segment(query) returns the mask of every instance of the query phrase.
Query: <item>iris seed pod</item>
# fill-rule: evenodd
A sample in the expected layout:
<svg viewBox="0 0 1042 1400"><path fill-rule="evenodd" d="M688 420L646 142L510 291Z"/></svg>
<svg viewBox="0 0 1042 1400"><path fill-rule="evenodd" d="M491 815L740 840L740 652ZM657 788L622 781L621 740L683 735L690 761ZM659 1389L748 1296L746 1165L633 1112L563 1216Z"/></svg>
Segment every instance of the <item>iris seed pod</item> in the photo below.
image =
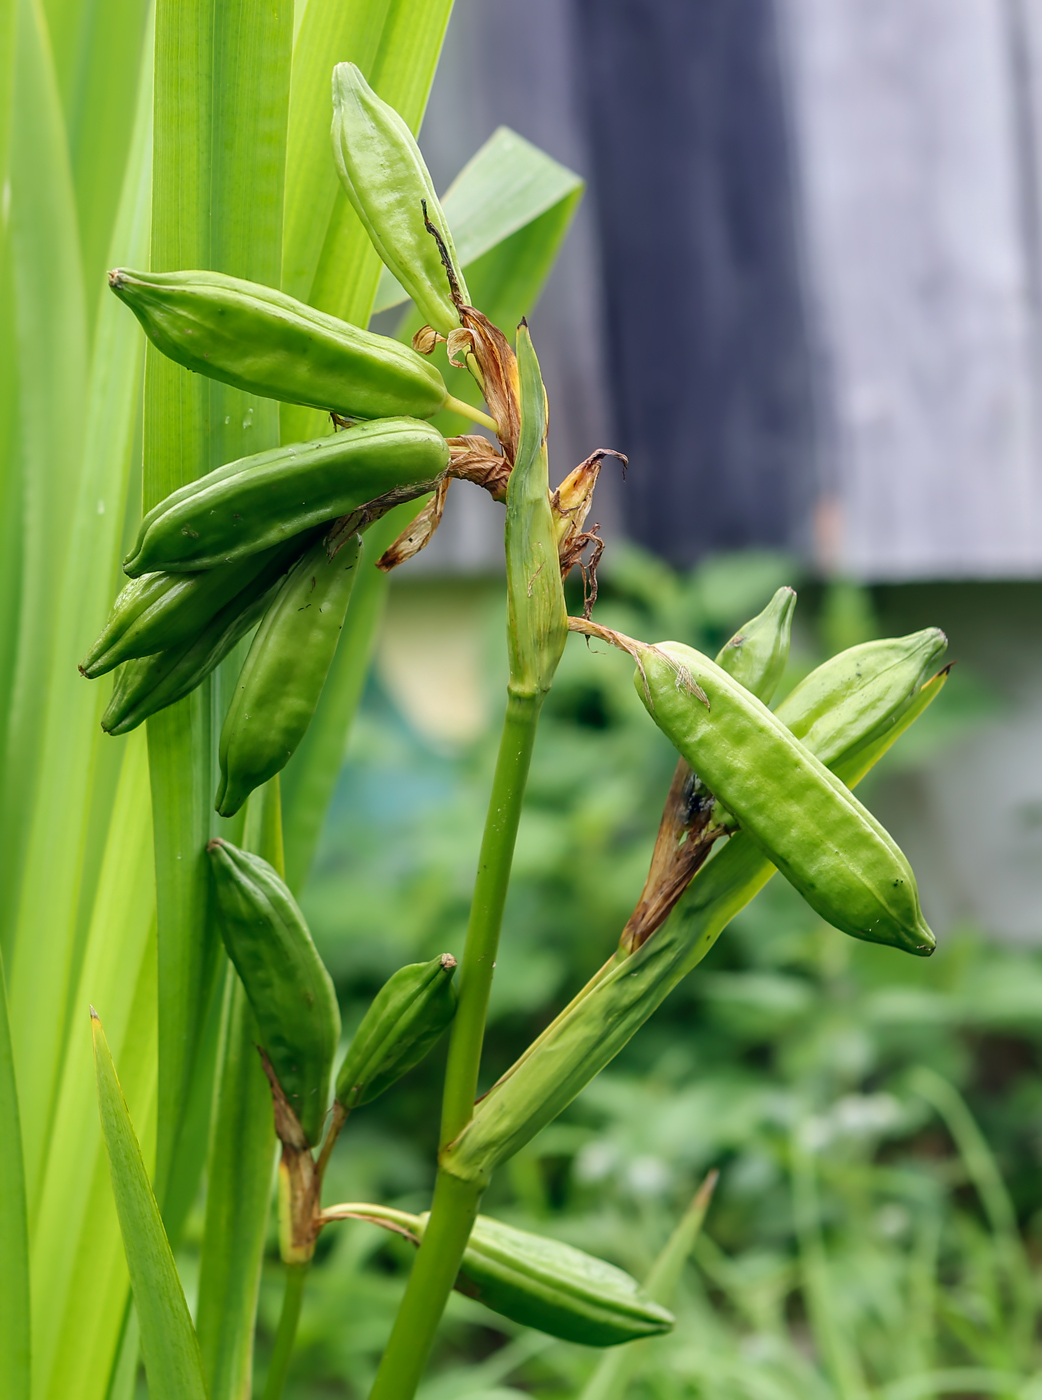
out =
<svg viewBox="0 0 1042 1400"><path fill-rule="evenodd" d="M646 1295L630 1274L565 1243L514 1228L488 1217L477 1216L455 1287L511 1320L565 1340L597 1347L608 1347L667 1332L675 1325L672 1313Z"/></svg>
<svg viewBox="0 0 1042 1400"><path fill-rule="evenodd" d="M515 1155L564 1109L586 1086L615 1057L679 982L701 961L730 921L774 875L774 867L745 831L740 831L698 872L667 922L630 956L616 956L478 1103L472 1120L441 1156L442 1169L462 1180L486 1184L497 1165ZM885 735L860 748L852 759L840 759L835 766L843 781L853 786L941 692L947 675L943 671L920 688ZM869 714L874 709L871 682L863 694Z"/></svg>
<svg viewBox="0 0 1042 1400"><path fill-rule="evenodd" d="M765 704L769 702L782 678L788 660L792 619L796 602L796 592L788 587L781 587L765 609L741 628L722 648L715 659L718 665Z"/></svg>
<svg viewBox="0 0 1042 1400"><path fill-rule="evenodd" d="M279 772L291 758L309 726L334 657L357 574L361 539L356 533L330 558L326 539L319 539L295 565L266 611L238 677L220 737L219 756L221 775L215 806L224 817L234 816L251 792Z"/></svg>
<svg viewBox="0 0 1042 1400"><path fill-rule="evenodd" d="M389 506L435 488L449 462L449 446L434 427L413 418L392 418L357 425L322 439L281 447L232 462L175 491L144 517L135 546L123 567L132 578L154 570L197 571L236 561L378 500Z"/></svg>
<svg viewBox="0 0 1042 1400"><path fill-rule="evenodd" d="M894 946L919 955L930 954L936 943L922 916L914 876L905 857L881 825L767 708L707 657L679 643L667 642L640 650L635 685L656 723L754 842L822 917L850 936Z"/></svg>
<svg viewBox="0 0 1042 1400"><path fill-rule="evenodd" d="M102 729L113 736L130 732L149 717L191 693L215 668L241 639L259 622L292 562L312 538L306 534L303 540L293 540L272 553L258 575L206 623L194 638L154 655L125 662L116 677L111 700L101 720Z"/></svg>
<svg viewBox="0 0 1042 1400"><path fill-rule="evenodd" d="M130 581L117 596L104 630L79 668L90 680L99 677L125 661L153 655L193 640L226 603L242 591L275 556L278 547L249 556L238 562L197 573L148 573Z"/></svg>
<svg viewBox="0 0 1042 1400"><path fill-rule="evenodd" d="M461 324L450 287L450 274L442 260L444 252L461 301L469 303L469 295L446 221L420 150L409 128L397 112L374 93L354 63L338 63L333 70L333 153L340 181L379 256L414 301L427 322L445 337ZM428 229L428 224L437 232L437 240Z"/></svg>
<svg viewBox="0 0 1042 1400"><path fill-rule="evenodd" d="M376 1098L425 1057L450 1024L455 1012L456 999L452 983L457 961L448 953L426 962L406 966L395 972L376 996L354 1036L337 1078L336 1100L347 1111Z"/></svg>
<svg viewBox="0 0 1042 1400"><path fill-rule="evenodd" d="M225 947L241 979L256 1017L262 1046L310 1145L319 1141L328 1103L332 1067L340 1033L340 1016L332 981L315 947L302 914L286 885L269 863L218 838L207 845L215 880L218 920Z"/></svg>
<svg viewBox="0 0 1042 1400"><path fill-rule="evenodd" d="M447 389L434 363L397 340L362 330L273 289L219 273L203 271L149 273L117 269L109 273L110 288L133 311L151 341L164 354L190 370L264 397L334 411L346 417L370 419L401 416L428 418L446 405Z"/></svg>

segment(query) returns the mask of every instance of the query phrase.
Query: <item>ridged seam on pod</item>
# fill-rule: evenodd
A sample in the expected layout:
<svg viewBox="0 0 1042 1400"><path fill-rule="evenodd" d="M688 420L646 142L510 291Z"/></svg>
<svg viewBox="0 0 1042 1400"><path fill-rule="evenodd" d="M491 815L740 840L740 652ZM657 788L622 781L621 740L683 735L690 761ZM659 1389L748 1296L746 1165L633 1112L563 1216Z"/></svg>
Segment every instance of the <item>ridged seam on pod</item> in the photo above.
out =
<svg viewBox="0 0 1042 1400"><path fill-rule="evenodd" d="M721 649L716 658L718 665L765 704L769 702L782 678L789 656L792 621L797 595L791 587L782 587L777 590L767 607L742 627Z"/></svg>
<svg viewBox="0 0 1042 1400"><path fill-rule="evenodd" d="M437 485L449 462L449 449L442 435L432 426L412 418L392 418L356 425L326 438L277 448L227 464L171 494L144 517L134 549L124 562L124 570L133 577L153 570L194 571L229 563L382 499L389 504L415 497Z"/></svg>
<svg viewBox="0 0 1042 1400"><path fill-rule="evenodd" d="M522 322L517 335L517 357L520 387L521 425L515 464L508 484L505 538L508 614L509 693L522 697L540 697L549 689L567 637L567 614L558 563L557 533L550 506L546 444L547 424L546 397L538 363L526 323Z"/></svg>
<svg viewBox="0 0 1042 1400"><path fill-rule="evenodd" d="M234 816L251 792L282 770L300 743L312 719L334 656L357 575L361 538L356 533L330 557L326 539L319 539L295 565L264 615L239 674L220 737L219 756L221 775L215 805L222 817Z"/></svg>
<svg viewBox="0 0 1042 1400"><path fill-rule="evenodd" d="M420 150L409 128L397 112L374 93L354 63L337 63L332 78L333 111L332 140L334 157L340 181L379 256L409 294L428 323L444 336L461 324L439 243L426 228L427 220L437 230L462 302L469 302L469 294L446 221Z"/></svg>
<svg viewBox="0 0 1042 1400"><path fill-rule="evenodd" d="M430 417L445 405L448 391L435 365L399 341L352 326L273 289L219 273L203 271L151 273L117 269L109 274L110 288L133 311L151 341L164 354L190 370L258 395L366 419L396 416Z"/></svg>
<svg viewBox="0 0 1042 1400"><path fill-rule="evenodd" d="M241 979L256 1017L262 1046L310 1145L318 1142L327 1109L332 1068L340 1032L340 1016L332 981L315 947L302 914L285 883L264 859L216 838L207 847L215 879L219 925L225 947Z"/></svg>
<svg viewBox="0 0 1042 1400"><path fill-rule="evenodd" d="M457 963L450 954L443 954L427 962L405 966L394 973L377 994L354 1035L337 1077L336 1100L348 1111L377 1097L423 1059L447 1028L455 1012L455 994L452 983Z"/></svg>
<svg viewBox="0 0 1042 1400"><path fill-rule="evenodd" d="M102 728L112 736L130 732L148 718L192 692L259 621L295 558L309 545L312 535L306 534L274 551L260 572L191 639L157 654L124 662L116 677L111 699L101 721Z"/></svg>
<svg viewBox="0 0 1042 1400"><path fill-rule="evenodd" d="M928 955L935 942L921 914L915 880L906 858L879 823L770 711L707 657L679 643L666 642L640 650L635 686L654 720L719 800L731 811L751 838L823 918L851 936L895 946L919 955ZM703 704L691 691L697 687L709 703Z"/></svg>
<svg viewBox="0 0 1042 1400"><path fill-rule="evenodd" d="M104 630L79 668L89 679L96 679L124 661L149 656L193 640L227 602L240 593L276 555L278 546L229 565L198 573L149 573L130 581L117 596Z"/></svg>
<svg viewBox="0 0 1042 1400"><path fill-rule="evenodd" d="M664 1333L672 1329L675 1320L669 1311L648 1297L629 1273L562 1242L512 1227L488 1217L477 1217L455 1287L511 1320L560 1338L590 1346L606 1347ZM426 1217L420 1216L421 1232Z"/></svg>
<svg viewBox="0 0 1042 1400"><path fill-rule="evenodd" d="M689 971L700 962L727 924L771 878L775 868L743 831L738 833L700 870L665 925L629 957L618 957L598 981L572 1003L481 1100L470 1123L442 1155L441 1168L464 1180L487 1183L495 1167L514 1155L560 1113L614 1057ZM943 672L921 687L896 723L871 744L858 748L856 757L836 764L844 780L853 786L940 693L947 675ZM870 684L865 700L872 702Z"/></svg>

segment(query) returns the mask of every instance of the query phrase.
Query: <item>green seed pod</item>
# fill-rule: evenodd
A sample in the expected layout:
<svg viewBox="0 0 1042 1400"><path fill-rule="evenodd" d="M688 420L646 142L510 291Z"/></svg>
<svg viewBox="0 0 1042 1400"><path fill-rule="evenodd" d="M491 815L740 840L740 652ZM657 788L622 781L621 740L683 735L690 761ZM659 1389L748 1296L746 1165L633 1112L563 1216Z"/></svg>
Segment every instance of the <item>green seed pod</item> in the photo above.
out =
<svg viewBox="0 0 1042 1400"><path fill-rule="evenodd" d="M291 758L309 726L334 657L358 570L360 535L352 535L331 559L325 539L320 539L295 565L264 615L242 667L222 729L219 750L221 777L215 805L222 817L234 816L251 792L279 772Z"/></svg>
<svg viewBox="0 0 1042 1400"><path fill-rule="evenodd" d="M630 956L617 954L478 1103L472 1120L442 1154L441 1167L459 1179L487 1183L495 1167L518 1152L565 1109L592 1079L616 1056L677 985L704 957L729 922L774 875L774 867L743 830L729 839L717 855L698 872L666 923ZM943 672L917 690L883 737L858 748L854 760L839 759L836 767L844 782L853 786L941 692L947 675ZM874 712L873 683L868 679L862 694L868 716ZM814 737L829 740L818 728Z"/></svg>
<svg viewBox="0 0 1042 1400"><path fill-rule="evenodd" d="M724 670L765 704L769 702L782 678L788 660L792 619L796 602L796 592L788 587L781 587L763 611L745 625L725 644L716 657L716 664Z"/></svg>
<svg viewBox="0 0 1042 1400"><path fill-rule="evenodd" d="M505 543L508 609L509 690L512 696L540 699L549 689L565 645L567 633L567 614L558 561L557 534L549 499L546 438L547 428L546 397L538 363L527 327L523 322L517 332L517 355L520 387L521 427L515 464L508 483Z"/></svg>
<svg viewBox="0 0 1042 1400"><path fill-rule="evenodd" d="M232 462L175 491L144 517L134 549L124 562L124 571L133 577L159 569L177 572L203 570L237 560L379 500L390 506L433 489L449 463L449 447L434 427L411 418L393 418L357 425L326 438L281 447Z"/></svg>
<svg viewBox="0 0 1042 1400"><path fill-rule="evenodd" d="M455 1012L456 998L451 982L457 965L452 955L444 954L429 961L399 968L378 992L354 1036L337 1078L336 1100L347 1111L376 1098L425 1057L450 1024Z"/></svg>
<svg viewBox="0 0 1042 1400"><path fill-rule="evenodd" d="M207 845L215 880L218 920L225 947L241 979L257 1019L261 1044L310 1145L318 1143L328 1104L332 1067L340 1033L340 1017L333 984L312 940L302 914L286 885L269 863L218 838Z"/></svg>
<svg viewBox="0 0 1042 1400"><path fill-rule="evenodd" d="M242 638L258 623L281 584L283 575L313 536L309 533L301 540L292 540L271 553L262 569L230 602L226 603L194 637L157 654L124 663L117 676L110 702L101 720L102 728L112 736L128 733L149 717L189 694L208 676Z"/></svg>
<svg viewBox="0 0 1042 1400"><path fill-rule="evenodd" d="M672 1313L646 1295L632 1276L597 1258L564 1243L511 1227L488 1217L477 1216L456 1282L457 1289L511 1320L565 1340L598 1347L608 1347L667 1332L675 1325Z"/></svg>
<svg viewBox="0 0 1042 1400"><path fill-rule="evenodd" d="M919 955L929 955L936 943L921 914L914 876L903 854L878 822L770 711L710 660L680 643L667 642L640 650L635 685L650 714L722 804L736 817L743 829L821 916L851 936L898 947Z"/></svg>
<svg viewBox="0 0 1042 1400"><path fill-rule="evenodd" d="M265 567L281 547L248 556L235 563L199 573L148 573L130 581L117 596L104 630L79 668L90 680L99 677L125 661L153 655L193 640L227 602L240 593Z"/></svg>
<svg viewBox="0 0 1042 1400"><path fill-rule="evenodd" d="M396 111L376 95L354 63L338 63L332 73L333 112L332 135L334 156L341 183L379 256L415 302L421 314L435 330L446 336L461 323L450 289L449 274L442 260L443 250L463 303L470 299L446 221L424 161L411 131ZM440 243L427 228L428 221L437 232Z"/></svg>
<svg viewBox="0 0 1042 1400"><path fill-rule="evenodd" d="M784 699L775 714L827 766L876 740L894 724L932 670L948 644L941 629L929 628L903 637L873 641L847 649L819 666Z"/></svg>
<svg viewBox="0 0 1042 1400"><path fill-rule="evenodd" d="M150 339L162 353L193 371L263 397L334 411L347 417L370 419L401 416L428 418L445 406L447 391L436 365L401 342L360 329L265 286L206 270L148 274L119 268L108 275L111 289L132 309Z"/></svg>

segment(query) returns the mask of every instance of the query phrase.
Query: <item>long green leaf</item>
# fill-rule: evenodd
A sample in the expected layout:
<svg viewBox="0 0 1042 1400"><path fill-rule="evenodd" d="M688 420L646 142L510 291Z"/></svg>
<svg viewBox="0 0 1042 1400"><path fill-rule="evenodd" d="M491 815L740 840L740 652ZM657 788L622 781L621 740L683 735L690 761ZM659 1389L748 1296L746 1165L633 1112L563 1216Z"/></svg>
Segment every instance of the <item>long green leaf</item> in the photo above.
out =
<svg viewBox="0 0 1042 1400"><path fill-rule="evenodd" d="M136 401L140 390L141 340L116 305L103 304L94 345L85 420L85 444L73 501L73 527L67 551L50 566L57 583L54 616L42 641L49 642L44 688L39 698L39 757L22 867L22 885L15 926L13 991L26 1018L19 1043L23 1092L32 1097L33 1165L38 1185L45 1166L44 1142L49 1132L67 1015L67 997L75 967L74 946L91 807L90 793L101 735L99 721L107 687L85 683L75 668L78 658L100 628L110 602L111 570L100 562L113 560L119 545L132 455ZM131 162L121 203L116 246L122 252L141 255L147 246L149 206L150 86L146 75L140 98Z"/></svg>
<svg viewBox="0 0 1042 1400"><path fill-rule="evenodd" d="M226 6L211 0L159 0L157 12L152 264L154 268L212 267L266 283L277 283L281 264L283 195L292 26L290 7ZM204 851L215 822L212 807L215 778L212 749L215 725L212 684L206 684L184 701L148 722L155 813L160 976L160 1137L156 1193L167 1202L173 1161L199 1053L210 989L220 963L214 932L207 922L208 880ZM149 350L146 375L145 506L225 460L275 444L279 430L276 405L194 376ZM179 1166L179 1188L192 1173L190 1162Z"/></svg>
<svg viewBox="0 0 1042 1400"><path fill-rule="evenodd" d="M47 966L34 943L13 942L12 925L22 883L41 752L43 709L58 603L59 567L67 549L83 444L87 361L85 317L74 200L63 123L43 18L34 0L20 0L12 159L12 236L20 382L23 571L16 666L8 722L3 788L0 868L10 972L11 1022L22 1114L30 1221L33 1217L60 1049L53 1030L64 1023L64 968Z"/></svg>
<svg viewBox="0 0 1042 1400"><path fill-rule="evenodd" d="M573 201L583 190L583 179L506 126L498 128L460 172L441 201L461 265L466 268L557 205ZM381 276L373 312L379 312L404 302L408 296L386 267Z"/></svg>
<svg viewBox="0 0 1042 1400"><path fill-rule="evenodd" d="M152 1400L206 1400L199 1347L167 1237L99 1018L91 1009L99 1107L120 1226L126 1252L141 1335L141 1344Z"/></svg>
<svg viewBox="0 0 1042 1400"><path fill-rule="evenodd" d="M31 1251L34 1393L41 1400L104 1400L128 1294L128 1273L118 1229L96 1107L95 1071L83 1016L89 1003L104 1005L111 1048L124 1065L123 1088L140 1129L146 1161L154 1160L156 1072L156 970L154 866L145 737L139 733L120 743L124 761L108 827L108 835L73 1006L80 1010L79 1026L69 1038Z"/></svg>
<svg viewBox="0 0 1042 1400"><path fill-rule="evenodd" d="M5 1125L5 1145L0 1157L0 1259L4 1260L0 1273L0 1393L12 1400L28 1400L30 1383L30 1352L28 1242L24 1176L18 1102L9 1029L3 963L0 956L0 1119Z"/></svg>

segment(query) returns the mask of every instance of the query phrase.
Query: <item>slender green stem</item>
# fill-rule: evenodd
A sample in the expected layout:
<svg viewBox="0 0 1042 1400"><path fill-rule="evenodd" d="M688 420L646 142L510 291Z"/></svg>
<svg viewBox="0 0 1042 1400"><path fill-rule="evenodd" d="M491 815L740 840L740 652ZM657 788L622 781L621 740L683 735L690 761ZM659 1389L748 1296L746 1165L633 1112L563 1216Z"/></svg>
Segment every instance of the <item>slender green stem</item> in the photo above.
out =
<svg viewBox="0 0 1042 1400"><path fill-rule="evenodd" d="M411 1400L421 1379L440 1319L458 1272L478 1208L483 1187L439 1171L429 1220L369 1400Z"/></svg>
<svg viewBox="0 0 1042 1400"><path fill-rule="evenodd" d="M263 1394L263 1400L280 1400L289 1366L296 1335L305 1283L310 1266L309 1262L299 1264L287 1265L284 1296L274 1347Z"/></svg>
<svg viewBox="0 0 1042 1400"><path fill-rule="evenodd" d="M490 993L516 837L542 699L542 693L532 696L509 696L481 849L460 975L458 1005L452 1027L443 1100L441 1141L443 1146L455 1138L472 1116ZM473 1225L483 1187L439 1171L429 1221L369 1400L411 1400L420 1379Z"/></svg>
<svg viewBox="0 0 1042 1400"><path fill-rule="evenodd" d="M487 414L461 400L450 395L446 398L444 409L458 414L472 421L479 423L494 432L498 432L497 425L494 419Z"/></svg>
<svg viewBox="0 0 1042 1400"><path fill-rule="evenodd" d="M443 1099L441 1141L443 1147L456 1137L472 1116L491 986L515 843L542 698L509 696L483 836L458 986L459 1001L452 1025Z"/></svg>

